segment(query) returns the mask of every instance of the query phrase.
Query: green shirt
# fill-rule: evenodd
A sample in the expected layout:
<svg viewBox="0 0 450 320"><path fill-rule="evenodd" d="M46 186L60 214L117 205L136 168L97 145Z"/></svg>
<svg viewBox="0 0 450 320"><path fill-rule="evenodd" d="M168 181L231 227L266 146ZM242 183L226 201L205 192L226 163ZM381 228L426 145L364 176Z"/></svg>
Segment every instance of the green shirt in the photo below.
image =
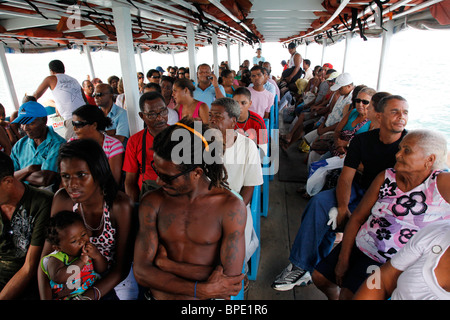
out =
<svg viewBox="0 0 450 320"><path fill-rule="evenodd" d="M0 218L0 291L9 280L24 264L28 249L30 245L37 246L43 246L45 241L46 229L50 215L53 196L50 192L43 190L24 184L25 191L14 212L10 221L5 221Z"/></svg>

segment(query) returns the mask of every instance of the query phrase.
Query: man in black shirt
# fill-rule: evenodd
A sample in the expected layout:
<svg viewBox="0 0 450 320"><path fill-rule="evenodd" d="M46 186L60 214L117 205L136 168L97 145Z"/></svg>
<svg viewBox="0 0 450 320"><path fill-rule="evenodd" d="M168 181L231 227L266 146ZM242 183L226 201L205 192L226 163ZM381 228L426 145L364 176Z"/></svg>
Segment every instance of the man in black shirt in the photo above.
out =
<svg viewBox="0 0 450 320"><path fill-rule="evenodd" d="M293 245L289 259L291 262L272 284L272 288L282 291L289 290L298 285L305 285L311 282L310 274L314 269L315 265L329 253L334 243L336 230L342 230L349 216L359 203L370 184L379 172L394 166L396 160L395 156L398 151L398 146L406 132L405 128L408 118L408 105L406 100L400 96L391 95L382 99L377 106L377 116L381 128L357 135L350 144L338 182L336 189L332 189L321 192L312 198L305 209L302 218L302 222ZM335 224L330 228L331 220L328 214L332 208L337 208L337 217L335 217ZM356 178L358 171L362 171L360 178Z"/></svg>

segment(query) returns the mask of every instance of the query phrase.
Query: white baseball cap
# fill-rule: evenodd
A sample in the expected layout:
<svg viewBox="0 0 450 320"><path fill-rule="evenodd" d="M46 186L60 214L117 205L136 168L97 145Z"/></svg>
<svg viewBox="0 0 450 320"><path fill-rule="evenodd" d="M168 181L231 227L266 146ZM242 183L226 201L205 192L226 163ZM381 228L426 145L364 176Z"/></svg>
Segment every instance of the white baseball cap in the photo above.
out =
<svg viewBox="0 0 450 320"><path fill-rule="evenodd" d="M337 77L335 83L330 89L332 91L336 91L342 87L353 83L353 80L350 74L348 73L343 73Z"/></svg>
<svg viewBox="0 0 450 320"><path fill-rule="evenodd" d="M326 80L333 80L337 78L340 74L340 73L336 71L332 73L331 73Z"/></svg>

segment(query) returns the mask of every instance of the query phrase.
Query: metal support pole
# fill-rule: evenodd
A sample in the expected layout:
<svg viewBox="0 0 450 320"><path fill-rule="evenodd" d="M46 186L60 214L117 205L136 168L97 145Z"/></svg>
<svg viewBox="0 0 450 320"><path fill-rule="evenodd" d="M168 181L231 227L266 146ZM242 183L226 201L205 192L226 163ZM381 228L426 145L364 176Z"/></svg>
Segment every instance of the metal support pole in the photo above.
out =
<svg viewBox="0 0 450 320"><path fill-rule="evenodd" d="M176 61L174 51L172 48L171 53L173 65L174 66L176 66Z"/></svg>
<svg viewBox="0 0 450 320"><path fill-rule="evenodd" d="M349 57L351 50L351 42L353 33L351 32L350 32L346 34L345 49L343 64L343 73L347 71L348 67L347 61L349 61Z"/></svg>
<svg viewBox="0 0 450 320"><path fill-rule="evenodd" d="M90 46L88 45L84 45L83 47L83 51L86 55L86 56L88 63L90 71L91 80L95 78L95 73L91 56Z"/></svg>
<svg viewBox="0 0 450 320"><path fill-rule="evenodd" d="M216 76L219 77L219 71L218 52L218 38L216 34L213 34L212 36L212 40L213 58L213 71Z"/></svg>
<svg viewBox="0 0 450 320"><path fill-rule="evenodd" d="M142 51L140 46L138 46L137 45L136 50L138 57L140 65L141 70L140 71L145 75L146 73L145 72L142 56Z"/></svg>
<svg viewBox="0 0 450 320"><path fill-rule="evenodd" d="M8 93L10 97L10 99L16 111L19 109L19 103L17 97L17 96L12 78L9 67L7 62L4 44L0 42L0 56L1 64L5 82L8 88Z"/></svg>
<svg viewBox="0 0 450 320"><path fill-rule="evenodd" d="M231 60L231 42L229 37L227 35L227 57L228 65L232 70L231 65L232 61Z"/></svg>
<svg viewBox="0 0 450 320"><path fill-rule="evenodd" d="M377 85L377 91L380 91L382 88L382 82L384 74L384 70L387 58L389 53L390 43L393 32L393 21L391 20L384 24L384 28L387 30L383 35L382 47L381 52L380 59L378 76Z"/></svg>
<svg viewBox="0 0 450 320"><path fill-rule="evenodd" d="M188 24L186 27L187 31L187 35L188 49L189 61L190 77L196 84L197 82L197 76L196 61L195 40L195 32L192 24Z"/></svg>
<svg viewBox="0 0 450 320"><path fill-rule="evenodd" d="M327 39L323 38L322 45L323 46L322 49L321 66L322 65L325 63L324 60L325 55L326 51L326 47L327 45L326 40Z"/></svg>
<svg viewBox="0 0 450 320"><path fill-rule="evenodd" d="M238 60L239 64L237 70L239 70L239 65L240 67L242 63L241 56L241 47L244 45L240 42L238 42Z"/></svg>
<svg viewBox="0 0 450 320"><path fill-rule="evenodd" d="M130 8L126 6L115 3L113 10L114 24L116 28L117 39L122 75L124 86L125 97L127 108L127 112L130 131L130 136L143 129L143 121L138 117L139 107L139 91L138 87L136 65L135 61L133 39L131 29L132 25L131 20Z"/></svg>

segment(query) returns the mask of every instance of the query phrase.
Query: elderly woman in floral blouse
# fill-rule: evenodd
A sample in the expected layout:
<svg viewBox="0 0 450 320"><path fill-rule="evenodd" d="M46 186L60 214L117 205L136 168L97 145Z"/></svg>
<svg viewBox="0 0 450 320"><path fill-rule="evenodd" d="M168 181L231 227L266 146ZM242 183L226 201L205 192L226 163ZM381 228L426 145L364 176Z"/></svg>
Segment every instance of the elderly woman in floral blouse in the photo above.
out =
<svg viewBox="0 0 450 320"><path fill-rule="evenodd" d="M422 228L434 222L450 218L450 173L441 171L446 167L447 151L447 142L445 137L439 133L428 130L415 130L407 134L400 144L400 149L396 156L396 164L393 169L388 169L378 175L373 182L360 203L351 216L345 230L342 243L338 246L323 260L316 267L313 273L313 283L331 299L350 299L376 266L380 266L393 256Z"/></svg>

